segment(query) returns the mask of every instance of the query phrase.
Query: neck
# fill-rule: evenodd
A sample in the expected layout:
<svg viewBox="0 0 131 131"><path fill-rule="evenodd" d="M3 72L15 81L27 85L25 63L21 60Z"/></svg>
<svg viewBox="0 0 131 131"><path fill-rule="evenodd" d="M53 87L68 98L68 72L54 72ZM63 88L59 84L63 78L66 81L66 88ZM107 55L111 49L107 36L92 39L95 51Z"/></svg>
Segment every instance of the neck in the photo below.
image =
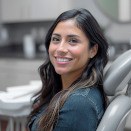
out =
<svg viewBox="0 0 131 131"><path fill-rule="evenodd" d="M61 76L63 89L65 89L69 88L74 81L78 79L81 74L79 72L78 74L72 75L63 75Z"/></svg>

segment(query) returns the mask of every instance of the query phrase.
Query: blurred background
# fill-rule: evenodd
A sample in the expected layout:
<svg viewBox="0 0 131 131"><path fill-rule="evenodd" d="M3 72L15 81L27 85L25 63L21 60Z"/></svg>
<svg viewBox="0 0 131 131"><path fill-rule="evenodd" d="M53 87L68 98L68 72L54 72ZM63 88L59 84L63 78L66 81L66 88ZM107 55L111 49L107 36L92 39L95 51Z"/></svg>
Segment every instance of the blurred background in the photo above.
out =
<svg viewBox="0 0 131 131"><path fill-rule="evenodd" d="M85 8L89 10L95 17L102 28L105 35L108 41L110 46L109 51L109 57L110 61L114 60L121 54L127 50L131 49L131 0L0 0L0 91L5 91L7 87L23 85L28 84L32 80L40 80L38 72L38 67L42 64L46 57L44 44L44 40L46 33L54 20L61 13L66 10L77 8ZM127 127L126 131L131 130L127 121Z"/></svg>
<svg viewBox="0 0 131 131"><path fill-rule="evenodd" d="M0 89L2 90L7 86L9 86L22 83L27 82L31 79L40 79L37 73L37 69L44 60L45 56L44 39L47 31L50 26L56 17L62 12L69 9L76 8L85 8L89 10L94 16L97 20L101 26L110 46L109 53L110 59L111 61L115 59L122 53L131 48L131 0L81 0L83 1L75 0L42 0L0 0L0 68Z"/></svg>

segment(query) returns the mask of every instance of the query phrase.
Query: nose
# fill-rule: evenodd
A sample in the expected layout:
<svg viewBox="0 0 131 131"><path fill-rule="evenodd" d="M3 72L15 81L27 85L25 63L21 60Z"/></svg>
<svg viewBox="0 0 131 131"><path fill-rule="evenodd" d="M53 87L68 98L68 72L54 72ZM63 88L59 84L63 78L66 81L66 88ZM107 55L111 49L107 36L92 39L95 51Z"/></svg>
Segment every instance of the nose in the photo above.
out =
<svg viewBox="0 0 131 131"><path fill-rule="evenodd" d="M65 55L68 51L67 43L63 41L61 41L58 46L57 49L57 54L60 55Z"/></svg>

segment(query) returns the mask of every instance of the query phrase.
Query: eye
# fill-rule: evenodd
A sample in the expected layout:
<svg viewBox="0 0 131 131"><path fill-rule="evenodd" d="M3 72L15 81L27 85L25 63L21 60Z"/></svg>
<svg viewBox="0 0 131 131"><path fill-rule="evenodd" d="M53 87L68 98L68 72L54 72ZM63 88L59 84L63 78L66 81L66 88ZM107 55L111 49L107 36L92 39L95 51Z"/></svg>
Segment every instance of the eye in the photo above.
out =
<svg viewBox="0 0 131 131"><path fill-rule="evenodd" d="M54 36L51 38L51 42L56 43L60 42L60 38Z"/></svg>
<svg viewBox="0 0 131 131"><path fill-rule="evenodd" d="M69 41L70 44L75 44L79 42L80 41L75 38L70 38Z"/></svg>

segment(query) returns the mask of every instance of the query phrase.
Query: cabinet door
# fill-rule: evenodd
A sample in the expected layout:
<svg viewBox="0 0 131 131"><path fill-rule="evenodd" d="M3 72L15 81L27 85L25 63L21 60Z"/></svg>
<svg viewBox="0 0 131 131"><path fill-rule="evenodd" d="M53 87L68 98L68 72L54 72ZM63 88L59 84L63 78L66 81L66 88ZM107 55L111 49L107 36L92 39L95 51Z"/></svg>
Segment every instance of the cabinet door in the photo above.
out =
<svg viewBox="0 0 131 131"><path fill-rule="evenodd" d="M0 4L1 8L0 6L1 10L1 20L3 23L6 22L19 22L24 21L28 19L29 19L30 13L30 1L32 0L1 0L1 6Z"/></svg>
<svg viewBox="0 0 131 131"><path fill-rule="evenodd" d="M20 0L1 0L1 18L2 22L6 22L10 21L8 22L12 21L17 20L15 21L19 20L20 16L20 8L21 10L20 3L19 4Z"/></svg>
<svg viewBox="0 0 131 131"><path fill-rule="evenodd" d="M56 17L58 14L59 7L58 4L58 0L32 0L31 5L31 11L30 9L31 13L31 19L34 20L47 20L56 18Z"/></svg>
<svg viewBox="0 0 131 131"><path fill-rule="evenodd" d="M1 0L1 18L2 22L15 22L32 21L37 21L48 20L52 20L56 18L60 13L66 10L71 8L70 1L71 0Z"/></svg>

